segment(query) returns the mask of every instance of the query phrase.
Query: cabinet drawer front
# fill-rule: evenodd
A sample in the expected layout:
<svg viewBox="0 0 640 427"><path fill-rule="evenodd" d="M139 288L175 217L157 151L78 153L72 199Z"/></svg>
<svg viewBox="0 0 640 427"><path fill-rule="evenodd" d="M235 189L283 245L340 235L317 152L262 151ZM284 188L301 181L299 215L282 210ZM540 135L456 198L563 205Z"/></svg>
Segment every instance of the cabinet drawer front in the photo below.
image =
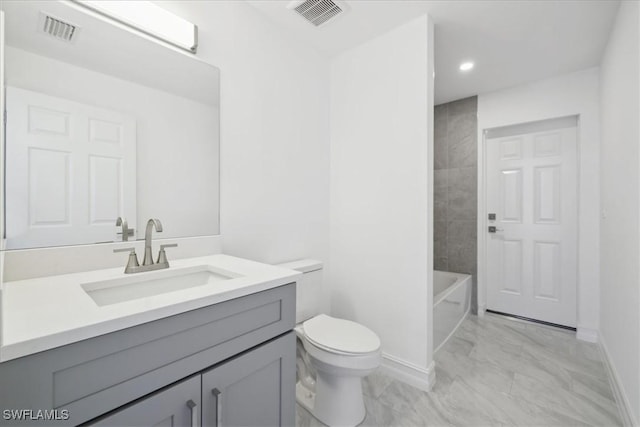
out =
<svg viewBox="0 0 640 427"><path fill-rule="evenodd" d="M66 407L74 414L89 418L113 409L173 382L195 373L292 329L295 323L295 288L289 285L245 297L153 322L148 325L162 328L170 322L174 329L171 334L166 334L159 338L77 365L55 373L53 377L54 407Z"/></svg>
<svg viewBox="0 0 640 427"><path fill-rule="evenodd" d="M53 379L54 391L54 403L56 407L66 405L85 396L90 395L170 364L177 360L201 352L238 337L258 331L281 320L281 301L277 300L258 306L248 306L245 310L217 319L214 313L205 324L185 324L185 329L169 337L165 337L104 356L54 373Z"/></svg>
<svg viewBox="0 0 640 427"><path fill-rule="evenodd" d="M138 426L182 426L187 427L200 425L201 401L200 382L200 376L195 376L145 398L87 425L108 427L119 426L127 426L131 427Z"/></svg>

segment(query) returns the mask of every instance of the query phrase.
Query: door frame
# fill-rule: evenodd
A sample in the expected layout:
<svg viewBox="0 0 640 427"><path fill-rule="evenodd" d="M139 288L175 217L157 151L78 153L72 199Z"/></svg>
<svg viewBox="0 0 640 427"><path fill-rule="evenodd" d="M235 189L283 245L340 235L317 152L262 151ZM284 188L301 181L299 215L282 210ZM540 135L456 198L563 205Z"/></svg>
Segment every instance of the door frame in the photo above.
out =
<svg viewBox="0 0 640 427"><path fill-rule="evenodd" d="M576 300L577 338L589 342L597 342L597 331L580 327L580 306L582 287L581 277L585 274L583 258L581 254L582 248L580 244L584 232L580 226L584 207L582 203L582 165L584 160L581 148L581 114L573 114L564 116L552 117L546 119L521 122L486 128L478 128L479 137L477 179L477 187L478 191L477 206L477 298L478 316L483 317L486 311L487 289L486 267L487 261L487 235L486 231L488 210L486 206L487 188L487 181L486 177L487 171L487 158L486 151L488 146L487 135L490 130L514 126L526 125L551 120L574 117L576 118L576 134L577 178L576 199L578 207L577 217L578 221L577 245Z"/></svg>

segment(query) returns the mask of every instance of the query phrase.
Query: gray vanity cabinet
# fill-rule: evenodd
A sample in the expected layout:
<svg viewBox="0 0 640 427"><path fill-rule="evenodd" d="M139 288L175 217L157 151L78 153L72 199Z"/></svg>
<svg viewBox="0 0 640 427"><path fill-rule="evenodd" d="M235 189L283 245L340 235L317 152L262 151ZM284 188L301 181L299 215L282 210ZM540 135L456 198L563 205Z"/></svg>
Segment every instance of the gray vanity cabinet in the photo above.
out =
<svg viewBox="0 0 640 427"><path fill-rule="evenodd" d="M47 421L41 425L69 426L82 424L108 426L168 425L181 426L219 426L217 408L221 407L221 425L266 426L295 425L295 334L292 330L295 324L295 283L285 285L204 307L9 361L0 364L0 425L32 425L35 421L28 419L14 419L3 416L6 410L49 410L65 411L69 417ZM205 418L192 419L192 413ZM217 396L212 393L213 388L218 390Z"/></svg>
<svg viewBox="0 0 640 427"><path fill-rule="evenodd" d="M124 426L194 426L200 426L201 403L200 384L200 375L181 382L129 406L90 425L103 427Z"/></svg>
<svg viewBox="0 0 640 427"><path fill-rule="evenodd" d="M293 415L295 411L295 371L289 368L295 365L295 334L292 332L213 368L202 375L202 412L203 426L262 426L292 426L296 423Z"/></svg>
<svg viewBox="0 0 640 427"><path fill-rule="evenodd" d="M197 375L173 385L129 405L90 424L91 427L138 426L230 427L235 426L251 427L290 426L295 425L295 369L295 334L290 332L282 336L257 347Z"/></svg>

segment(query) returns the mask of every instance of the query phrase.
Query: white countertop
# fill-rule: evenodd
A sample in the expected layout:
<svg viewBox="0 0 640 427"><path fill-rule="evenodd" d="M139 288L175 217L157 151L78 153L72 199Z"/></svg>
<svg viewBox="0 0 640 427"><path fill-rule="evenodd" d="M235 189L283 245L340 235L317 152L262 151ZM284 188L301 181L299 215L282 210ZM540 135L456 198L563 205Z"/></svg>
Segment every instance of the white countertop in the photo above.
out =
<svg viewBox="0 0 640 427"><path fill-rule="evenodd" d="M283 268L221 254L197 258L170 260L170 270L194 266L209 265L216 268L236 273L243 276L204 285L99 307L80 285L84 283L136 276L149 275L168 270L162 270L124 275L124 267L16 281L4 283L2 294L2 330L0 348L0 363L9 360L134 326L151 321L269 289L296 281L300 273Z"/></svg>

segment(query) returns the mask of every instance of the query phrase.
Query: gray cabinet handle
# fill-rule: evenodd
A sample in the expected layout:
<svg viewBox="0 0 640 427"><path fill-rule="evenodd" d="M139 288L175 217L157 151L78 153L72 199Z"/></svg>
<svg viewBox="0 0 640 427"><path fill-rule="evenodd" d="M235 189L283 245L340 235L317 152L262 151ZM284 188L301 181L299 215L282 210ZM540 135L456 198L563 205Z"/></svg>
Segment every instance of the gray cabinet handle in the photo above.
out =
<svg viewBox="0 0 640 427"><path fill-rule="evenodd" d="M194 401L190 399L187 403L187 406L190 408L191 412L191 427L198 427L197 406L197 405Z"/></svg>
<svg viewBox="0 0 640 427"><path fill-rule="evenodd" d="M221 397L222 392L217 388L213 388L215 389L212 389L212 394L214 395L216 402L216 427L221 427L222 414Z"/></svg>

